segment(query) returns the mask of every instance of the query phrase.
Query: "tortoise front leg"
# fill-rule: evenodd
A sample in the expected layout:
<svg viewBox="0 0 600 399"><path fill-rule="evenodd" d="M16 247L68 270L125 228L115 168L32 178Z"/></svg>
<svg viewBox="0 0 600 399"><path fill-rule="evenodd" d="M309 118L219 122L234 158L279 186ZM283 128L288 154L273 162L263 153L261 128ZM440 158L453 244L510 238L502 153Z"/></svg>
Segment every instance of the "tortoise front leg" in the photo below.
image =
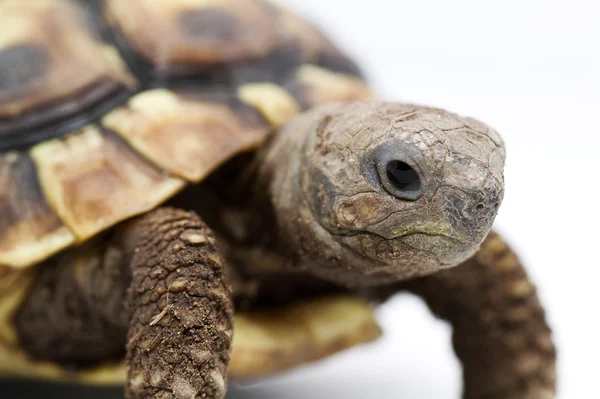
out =
<svg viewBox="0 0 600 399"><path fill-rule="evenodd" d="M171 209L161 209L132 222L125 230L124 237L127 242L135 243L135 249L131 260L132 282L127 295L127 302L131 315L127 344L128 378L126 393L131 398L224 398L226 389L226 374L231 352L233 310L230 288L225 281L223 261L216 248L213 234L195 214Z"/></svg>
<svg viewBox="0 0 600 399"><path fill-rule="evenodd" d="M126 346L129 367L126 392L131 398L223 398L225 394L226 376L231 350L233 314L231 292L225 278L222 258L216 246L212 233L196 214L168 208L162 208L128 222L104 237L64 253L40 266L38 277L14 319L21 346L32 358L54 361L70 369L96 365L102 362L119 358Z"/></svg>
<svg viewBox="0 0 600 399"><path fill-rule="evenodd" d="M521 264L514 253L497 234L491 232L475 257L456 267L407 283L407 289L424 298L431 310L438 316L449 321L453 327L453 342L455 350L463 365L464 399L553 399L555 392L555 369L556 351L551 339L551 332L545 320L545 315L534 288Z"/></svg>

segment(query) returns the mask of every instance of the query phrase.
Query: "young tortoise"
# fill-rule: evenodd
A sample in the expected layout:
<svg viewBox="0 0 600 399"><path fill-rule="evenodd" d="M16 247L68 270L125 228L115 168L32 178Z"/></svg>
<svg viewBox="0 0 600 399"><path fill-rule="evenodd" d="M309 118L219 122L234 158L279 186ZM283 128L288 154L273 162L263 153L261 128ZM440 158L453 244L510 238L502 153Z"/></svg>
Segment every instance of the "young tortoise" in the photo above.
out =
<svg viewBox="0 0 600 399"><path fill-rule="evenodd" d="M356 66L308 23L285 11L258 0L108 0L102 1L6 0L0 4L0 370L5 374L97 383L115 382L125 378L128 397L223 398L228 377L258 376L286 368L377 337L379 331L364 300L381 300L403 289L423 297L434 313L453 324L455 349L464 366L464 398L550 398L555 392L555 350L535 289L512 250L490 229L503 195L504 146L497 133L480 122L433 108L368 100L369 92ZM234 301L239 309L230 363Z"/></svg>

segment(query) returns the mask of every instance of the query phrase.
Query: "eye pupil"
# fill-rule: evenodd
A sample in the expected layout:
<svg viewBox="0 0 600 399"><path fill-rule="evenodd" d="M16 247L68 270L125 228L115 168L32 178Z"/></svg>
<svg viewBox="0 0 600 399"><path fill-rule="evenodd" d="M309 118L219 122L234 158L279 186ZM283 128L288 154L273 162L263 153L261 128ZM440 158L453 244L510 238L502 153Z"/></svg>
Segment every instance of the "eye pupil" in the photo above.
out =
<svg viewBox="0 0 600 399"><path fill-rule="evenodd" d="M402 161L394 160L387 163L387 176L391 184L400 190L404 191L408 194L412 195L416 195L419 193L421 186L421 181L416 171L408 164Z"/></svg>
<svg viewBox="0 0 600 399"><path fill-rule="evenodd" d="M396 167L397 170L404 171L409 171L413 169L407 164L403 162L396 161L392 161L396 163L395 167Z"/></svg>

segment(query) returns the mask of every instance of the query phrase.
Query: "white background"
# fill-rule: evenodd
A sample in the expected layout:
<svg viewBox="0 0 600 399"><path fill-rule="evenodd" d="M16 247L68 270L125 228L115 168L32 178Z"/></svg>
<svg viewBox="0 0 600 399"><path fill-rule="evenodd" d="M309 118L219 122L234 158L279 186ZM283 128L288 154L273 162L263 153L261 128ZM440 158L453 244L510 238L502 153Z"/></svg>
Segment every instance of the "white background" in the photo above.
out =
<svg viewBox="0 0 600 399"><path fill-rule="evenodd" d="M537 283L559 346L560 399L600 398L597 387L600 369L600 330L598 323L600 300L599 218L600 122L600 9L597 1L562 1L540 0L494 2L470 0L368 0L279 0L320 23L343 48L359 60L379 93L386 98L434 105L477 118L495 127L504 137L508 150L506 173L506 196L497 220L497 227L518 250ZM460 367L451 350L449 326L432 318L420 300L402 295L381 308L378 315L387 335L378 343L350 351L321 363L266 382L232 389L231 398L375 398L379 399L460 398Z"/></svg>

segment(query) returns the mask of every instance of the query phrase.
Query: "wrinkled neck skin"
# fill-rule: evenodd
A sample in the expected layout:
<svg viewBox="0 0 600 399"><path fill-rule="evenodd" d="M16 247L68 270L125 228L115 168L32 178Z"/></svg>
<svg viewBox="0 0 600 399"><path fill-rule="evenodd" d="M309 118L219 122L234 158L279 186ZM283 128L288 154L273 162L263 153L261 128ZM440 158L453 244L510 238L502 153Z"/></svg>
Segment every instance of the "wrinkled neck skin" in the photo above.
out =
<svg viewBox="0 0 600 399"><path fill-rule="evenodd" d="M407 279L423 274L416 270L408 270L404 273L389 273L384 262L378 262L346 247L337 239L343 236L332 234L314 215L313 201L325 204L325 195L332 195L336 188L325 176L320 176L323 181L312 181L306 172L304 159L306 152L321 124L326 123L327 117L324 112L315 114L310 117L293 121L287 127L276 132L264 148L257 155L254 177L255 185L251 194L252 201L250 222L256 237L262 237L261 242L265 251L257 251L260 255L253 267L260 269L265 266L264 252L275 254L269 260L267 267L272 270L282 267L288 270L308 273L322 279L351 288L390 283ZM333 216L333 208L322 211ZM352 235L348 235L348 239L352 240ZM380 263L380 268L373 264Z"/></svg>
<svg viewBox="0 0 600 399"><path fill-rule="evenodd" d="M236 262L249 271L296 271L351 288L392 283L430 274L460 264L473 255L490 230L503 194L504 146L497 133L480 122L431 108L378 102L361 102L354 104L330 104L298 116L273 135L258 153L239 186L248 191L237 198L249 198L239 212L226 212L229 251ZM421 188L418 195L407 199L386 181L385 166L389 160L400 160L411 165L420 177Z"/></svg>

